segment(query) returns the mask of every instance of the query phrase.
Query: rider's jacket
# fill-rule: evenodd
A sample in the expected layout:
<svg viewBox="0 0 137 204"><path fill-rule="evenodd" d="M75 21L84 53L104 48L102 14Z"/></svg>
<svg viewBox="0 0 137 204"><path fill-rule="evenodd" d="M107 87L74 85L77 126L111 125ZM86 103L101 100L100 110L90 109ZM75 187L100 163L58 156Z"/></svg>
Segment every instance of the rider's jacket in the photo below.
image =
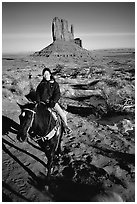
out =
<svg viewBox="0 0 137 204"><path fill-rule="evenodd" d="M36 101L39 103L41 101L47 104L50 108L54 108L55 104L59 101L60 97L60 90L59 85L56 81L52 79L53 80L48 81L43 78L43 79L37 87L36 92Z"/></svg>

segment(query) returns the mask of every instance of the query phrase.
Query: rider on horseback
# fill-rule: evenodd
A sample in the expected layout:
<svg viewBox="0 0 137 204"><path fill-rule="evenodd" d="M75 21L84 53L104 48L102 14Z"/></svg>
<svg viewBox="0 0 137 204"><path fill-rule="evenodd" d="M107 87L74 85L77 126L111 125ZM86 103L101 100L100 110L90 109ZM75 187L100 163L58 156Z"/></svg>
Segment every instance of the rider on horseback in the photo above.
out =
<svg viewBox="0 0 137 204"><path fill-rule="evenodd" d="M67 123L67 119L66 114L62 109L58 103L58 102L60 98L60 90L59 85L54 78L50 70L50 69L45 67L42 72L43 78L39 85L37 86L36 93L36 100L39 104L39 102L43 102L50 108L54 108L61 117L63 121L65 130L69 135L71 133L71 129L69 127Z"/></svg>

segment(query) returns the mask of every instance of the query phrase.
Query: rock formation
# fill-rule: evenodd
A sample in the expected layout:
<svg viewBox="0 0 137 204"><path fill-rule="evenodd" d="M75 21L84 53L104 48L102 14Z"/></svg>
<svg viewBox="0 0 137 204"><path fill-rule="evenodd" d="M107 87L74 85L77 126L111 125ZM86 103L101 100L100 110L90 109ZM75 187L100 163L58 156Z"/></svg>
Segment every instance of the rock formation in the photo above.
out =
<svg viewBox="0 0 137 204"><path fill-rule="evenodd" d="M82 40L79 38L75 38L74 40L74 28L72 24L70 27L70 31L68 28L68 21L63 19L59 19L58 17L55 17L52 22L52 34L53 42L45 48L40 51L34 53L33 56L42 56L54 58L62 58L66 57L73 58L77 58L92 59L91 52L87 50L82 48Z"/></svg>
<svg viewBox="0 0 137 204"><path fill-rule="evenodd" d="M82 47L82 40L80 38L76 38L75 37L74 42L77 44L81 47Z"/></svg>
<svg viewBox="0 0 137 204"><path fill-rule="evenodd" d="M52 31L53 41L60 40L68 41L72 41L74 40L73 25L71 25L71 29L69 32L68 27L68 21L63 19L58 19L60 18L56 17L53 19L52 26Z"/></svg>

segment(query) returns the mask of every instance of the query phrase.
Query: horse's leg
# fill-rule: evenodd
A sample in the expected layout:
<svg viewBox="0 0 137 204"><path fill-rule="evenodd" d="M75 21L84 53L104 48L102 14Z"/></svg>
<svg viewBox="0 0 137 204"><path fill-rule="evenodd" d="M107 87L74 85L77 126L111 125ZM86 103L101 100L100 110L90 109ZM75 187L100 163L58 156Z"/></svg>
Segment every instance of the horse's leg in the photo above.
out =
<svg viewBox="0 0 137 204"><path fill-rule="evenodd" d="M51 176L54 171L55 165L54 167L54 162L55 154L53 151L48 159L47 167L48 171L47 173L47 177L49 180Z"/></svg>
<svg viewBox="0 0 137 204"><path fill-rule="evenodd" d="M57 157L58 156L61 154L61 142L64 131L63 123L60 121L60 128L58 137L58 141L55 149Z"/></svg>
<svg viewBox="0 0 137 204"><path fill-rule="evenodd" d="M57 132L56 135L49 141L48 146L50 147L50 151L48 152L47 153L48 162L47 165L48 171L47 176L49 177L53 172L54 171L55 159L58 159L59 157L59 153L61 153L61 141L64 130L63 122L62 122L60 118L59 122L60 128L58 135L57 136Z"/></svg>
<svg viewBox="0 0 137 204"><path fill-rule="evenodd" d="M52 143L49 143L49 147L50 148L46 149L45 154L47 158L47 176L49 179L53 171L52 170L54 160L55 152L54 151L54 147Z"/></svg>
<svg viewBox="0 0 137 204"><path fill-rule="evenodd" d="M54 152L52 152L50 157L49 166L49 174L51 175L53 173L54 167L54 154L55 156Z"/></svg>
<svg viewBox="0 0 137 204"><path fill-rule="evenodd" d="M55 166L56 156L59 156L57 154L59 146L60 138L57 137L57 135L55 135L52 140L50 144L50 148L51 146L50 150L50 154L48 154L48 175L51 175L53 173Z"/></svg>
<svg viewBox="0 0 137 204"><path fill-rule="evenodd" d="M45 151L45 155L47 158L47 177L49 177L51 173L51 151L49 147L48 151L46 148Z"/></svg>
<svg viewBox="0 0 137 204"><path fill-rule="evenodd" d="M48 169L47 174L48 179L49 178L51 174L51 158L48 158L47 167L47 171Z"/></svg>

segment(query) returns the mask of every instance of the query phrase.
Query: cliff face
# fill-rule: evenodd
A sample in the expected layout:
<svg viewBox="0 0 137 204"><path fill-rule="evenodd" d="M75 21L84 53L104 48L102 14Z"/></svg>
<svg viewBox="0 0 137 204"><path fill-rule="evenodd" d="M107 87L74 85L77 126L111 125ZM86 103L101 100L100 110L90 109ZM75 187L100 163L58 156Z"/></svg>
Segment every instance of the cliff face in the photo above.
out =
<svg viewBox="0 0 137 204"><path fill-rule="evenodd" d="M74 40L74 36L73 25L71 25L71 28L69 32L68 25L68 21L63 19L58 19L60 18L56 17L53 19L52 26L52 33L53 41L60 40L68 41L72 41Z"/></svg>

